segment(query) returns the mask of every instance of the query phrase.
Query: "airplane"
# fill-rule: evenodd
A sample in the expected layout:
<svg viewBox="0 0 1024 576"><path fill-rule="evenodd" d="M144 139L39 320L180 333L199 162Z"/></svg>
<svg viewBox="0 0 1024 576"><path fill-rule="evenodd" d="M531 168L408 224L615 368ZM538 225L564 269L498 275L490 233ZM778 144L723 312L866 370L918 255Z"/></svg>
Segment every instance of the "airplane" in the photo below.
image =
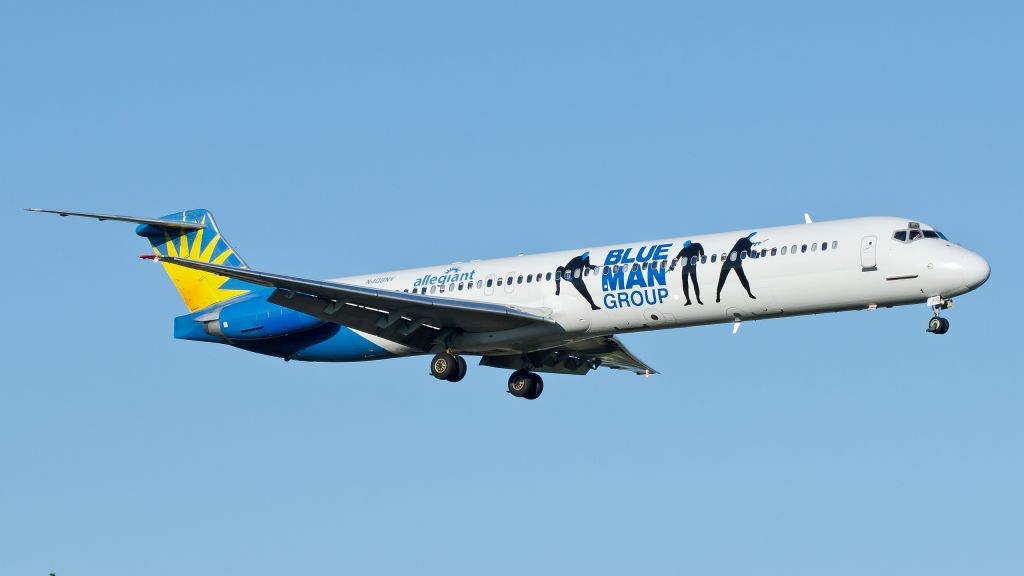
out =
<svg viewBox="0 0 1024 576"><path fill-rule="evenodd" d="M542 395L544 383L539 373L582 375L601 367L648 375L658 373L623 346L617 334L722 323L732 324L734 334L745 321L926 303L933 311L926 332L944 335L950 326L942 311L952 306L952 298L979 288L990 276L986 259L950 241L931 225L901 217L867 217L813 223L807 214L803 224L681 237L486 260L479 260L323 280L314 280L254 270L233 250L207 209L185 210L156 219L33 208L28 211L134 223L138 234L149 241L154 252L140 257L161 263L190 311L174 319L174 338L224 344L286 360L330 362L362 361L431 354L430 372L438 380L458 382L467 374L466 356L480 356L479 365L511 370L507 392L530 401Z"/></svg>

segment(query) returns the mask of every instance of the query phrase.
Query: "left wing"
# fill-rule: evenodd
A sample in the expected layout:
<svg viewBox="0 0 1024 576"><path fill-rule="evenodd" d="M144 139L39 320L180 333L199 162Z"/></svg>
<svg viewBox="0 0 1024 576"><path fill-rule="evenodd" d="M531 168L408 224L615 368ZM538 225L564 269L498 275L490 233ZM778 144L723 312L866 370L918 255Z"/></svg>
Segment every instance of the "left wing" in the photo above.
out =
<svg viewBox="0 0 1024 576"><path fill-rule="evenodd" d="M421 350L429 350L438 339L456 331L469 332L487 332L507 330L537 324L550 326L553 332L561 331L559 325L551 319L549 311L449 298L436 298L424 295L377 289L334 282L310 280L167 256L155 256L157 261L204 271L275 289L267 301L331 322L340 324Z"/></svg>

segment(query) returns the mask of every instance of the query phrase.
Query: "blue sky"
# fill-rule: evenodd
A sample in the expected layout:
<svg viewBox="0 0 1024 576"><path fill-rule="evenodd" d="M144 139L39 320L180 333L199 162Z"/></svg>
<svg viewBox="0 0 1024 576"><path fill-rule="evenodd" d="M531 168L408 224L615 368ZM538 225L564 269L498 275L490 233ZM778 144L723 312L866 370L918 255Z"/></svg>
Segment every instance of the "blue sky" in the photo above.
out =
<svg viewBox="0 0 1024 576"><path fill-rule="evenodd" d="M0 181L6 242L4 378L0 388L0 574L232 574L375 573L1020 574L1024 569L1023 425L1014 303L1024 151L1021 9L1019 3L562 3L20 3L0 6ZM341 366L287 363L218 346L171 339L171 320L186 309L161 271L134 258L149 249L129 226L24 214L29 205L154 216L189 208L210 208L233 245L254 268L309 277L326 277L580 246L800 222L805 210L819 220L886 213L922 219L989 259L994 273L983 289L958 299L945 337L925 334L926 306L750 323L733 337L727 325L626 336L627 345L664 374L646 379L601 370L584 378L550 377L540 402L515 401L504 394L506 372L475 366L459 385L430 379L426 357Z"/></svg>

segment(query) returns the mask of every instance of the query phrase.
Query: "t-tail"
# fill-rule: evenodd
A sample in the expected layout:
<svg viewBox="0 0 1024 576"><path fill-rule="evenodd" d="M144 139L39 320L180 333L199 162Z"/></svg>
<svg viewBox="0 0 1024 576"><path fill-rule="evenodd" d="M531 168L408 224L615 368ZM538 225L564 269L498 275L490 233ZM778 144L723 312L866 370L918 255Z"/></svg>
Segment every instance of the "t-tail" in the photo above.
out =
<svg viewBox="0 0 1024 576"><path fill-rule="evenodd" d="M222 235L210 211L203 209L186 210L157 218L147 218L38 209L28 209L34 212L54 213L63 216L77 216L90 218L138 223L136 233L149 240L155 257L169 256L239 268L248 268L246 264ZM212 273L161 262L191 313L246 293L252 289L252 285Z"/></svg>

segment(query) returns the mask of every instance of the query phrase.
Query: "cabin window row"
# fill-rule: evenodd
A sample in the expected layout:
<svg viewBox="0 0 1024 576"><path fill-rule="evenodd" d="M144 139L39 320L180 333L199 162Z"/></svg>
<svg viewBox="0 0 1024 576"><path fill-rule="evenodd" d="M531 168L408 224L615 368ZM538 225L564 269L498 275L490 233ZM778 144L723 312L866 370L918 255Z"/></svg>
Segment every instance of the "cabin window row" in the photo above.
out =
<svg viewBox="0 0 1024 576"><path fill-rule="evenodd" d="M734 262L736 259L757 258L772 257L772 256L812 252L825 252L831 247L832 251L838 249L839 244L837 240L830 243L826 242L786 246L768 249L754 250L748 254L747 251L743 251L738 254L734 252L728 254L722 253L719 258L724 262L727 259ZM712 254L710 258L710 262L715 263L717 254ZM691 258L691 265L697 264L697 257ZM706 256L700 259L700 263L706 263L708 259Z"/></svg>
<svg viewBox="0 0 1024 576"><path fill-rule="evenodd" d="M693 256L690 261L690 265L704 264L709 262L716 263L719 259L723 262L741 260L748 258L761 258L782 255L822 251L827 251L830 247L830 242L786 246L776 248L756 250L749 253L747 251L716 254L701 257ZM551 281L555 276L552 272L522 275L511 275L483 280L447 284L447 292L468 290L477 289L506 285ZM602 271L605 275L616 273L625 267L632 270L654 268L675 270L679 259L674 259L669 266L667 259L655 262L634 263L630 266L618 265L604 267ZM577 268L562 272L563 279L570 280L591 275L591 268ZM441 284L429 286L429 294L446 292L446 285ZM412 288L411 293L428 294L428 287ZM832 250L838 249L838 241L831 241ZM411 292L408 288L403 292Z"/></svg>

